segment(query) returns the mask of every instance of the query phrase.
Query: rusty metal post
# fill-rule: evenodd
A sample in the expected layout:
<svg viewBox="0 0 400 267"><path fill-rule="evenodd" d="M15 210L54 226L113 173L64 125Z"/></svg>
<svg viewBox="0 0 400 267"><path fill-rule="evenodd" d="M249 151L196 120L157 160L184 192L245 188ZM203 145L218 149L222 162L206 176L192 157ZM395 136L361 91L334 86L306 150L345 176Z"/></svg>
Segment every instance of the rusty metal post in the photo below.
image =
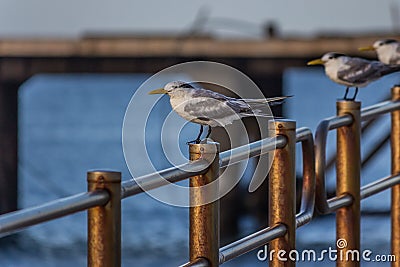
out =
<svg viewBox="0 0 400 267"><path fill-rule="evenodd" d="M392 186L391 197L391 249L392 255L395 255L396 261L392 263L391 267L400 267L400 201L400 185L397 185L393 187ZM391 113L391 123L392 127L391 132L391 174L400 174L400 110L396 110ZM392 101L400 101L400 86L396 86L392 88Z"/></svg>
<svg viewBox="0 0 400 267"><path fill-rule="evenodd" d="M296 122L291 120L276 120L270 122L269 127L270 131L274 131L276 135L283 135L286 139L286 144L284 148L276 149L271 168L269 178L269 225L272 226L279 224L286 225L287 231L285 235L270 242L269 249L269 266L273 267L280 266L295 266L295 261L291 260L289 252L295 249L295 234L296 224L295 219L296 205L295 168ZM279 251L285 251L284 255ZM283 259L287 259L285 262Z"/></svg>
<svg viewBox="0 0 400 267"><path fill-rule="evenodd" d="M351 115L353 120L352 124L348 126L344 126L337 129L337 164L336 168L337 178L337 196L347 194L351 196L353 200L352 205L338 209L336 213L337 253L337 266L360 266L359 260L353 260L352 251L358 250L354 253L360 253L360 180L361 162L360 141L361 131L360 122L361 124L360 113L361 103L354 101L341 101L337 101L337 115L339 116L347 114Z"/></svg>
<svg viewBox="0 0 400 267"><path fill-rule="evenodd" d="M121 172L105 171L92 171L87 173L88 191L107 190L110 196L109 201L103 206L99 206L88 210L88 259L87 263L89 267L117 267L121 266Z"/></svg>
<svg viewBox="0 0 400 267"><path fill-rule="evenodd" d="M190 261L194 261L200 258L204 258L209 261L209 266L214 267L219 266L219 204L218 195L219 159L219 143L208 143L206 144L190 144L189 149L191 161L202 159L206 160L211 163L207 172L203 175L194 176L190 178L190 209L189 213L190 221L189 237L190 255ZM205 204L204 203L211 199L216 199L213 202Z"/></svg>

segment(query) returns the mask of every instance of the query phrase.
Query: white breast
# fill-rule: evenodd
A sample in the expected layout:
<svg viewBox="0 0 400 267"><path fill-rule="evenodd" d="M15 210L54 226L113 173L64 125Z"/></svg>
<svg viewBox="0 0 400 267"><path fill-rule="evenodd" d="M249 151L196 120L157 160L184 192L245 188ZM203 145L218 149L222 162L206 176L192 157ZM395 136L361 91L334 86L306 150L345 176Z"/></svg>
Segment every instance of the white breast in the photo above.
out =
<svg viewBox="0 0 400 267"><path fill-rule="evenodd" d="M174 111L179 115L185 119L189 121L194 121L195 117L191 115L187 112L184 110L185 106L191 99L186 97L170 97L170 103Z"/></svg>
<svg viewBox="0 0 400 267"><path fill-rule="evenodd" d="M378 59L383 63L386 64L399 64L400 62L400 54L397 52L398 44L389 44L391 45L386 45L378 47L377 50Z"/></svg>
<svg viewBox="0 0 400 267"><path fill-rule="evenodd" d="M342 80L338 78L338 72L344 71L350 68L349 66L344 63L346 63L345 61L340 59L335 59L337 60L331 60L325 63L325 72L328 77L333 81L339 84L341 84L350 87L355 86L359 86L361 85L356 85Z"/></svg>

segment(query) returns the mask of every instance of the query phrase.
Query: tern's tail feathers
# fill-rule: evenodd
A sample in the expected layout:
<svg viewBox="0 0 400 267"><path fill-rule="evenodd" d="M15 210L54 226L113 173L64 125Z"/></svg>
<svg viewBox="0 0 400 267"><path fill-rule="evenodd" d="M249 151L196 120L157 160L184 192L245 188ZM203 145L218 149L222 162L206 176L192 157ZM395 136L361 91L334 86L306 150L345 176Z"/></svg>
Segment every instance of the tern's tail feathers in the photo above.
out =
<svg viewBox="0 0 400 267"><path fill-rule="evenodd" d="M269 118L274 119L279 117L276 117L272 114L267 114L260 112L262 111L256 110L255 112L251 113L247 113L241 114L242 116L247 117L258 117Z"/></svg>
<svg viewBox="0 0 400 267"><path fill-rule="evenodd" d="M287 98L293 97L292 95L290 96L285 96L275 97L263 99L244 99L244 101L250 105L255 104L264 104L268 103L271 106L275 105L279 105L283 103L284 103Z"/></svg>
<svg viewBox="0 0 400 267"><path fill-rule="evenodd" d="M386 67L381 73L382 76L396 72L399 72L400 70L400 65L387 65Z"/></svg>
<svg viewBox="0 0 400 267"><path fill-rule="evenodd" d="M269 98L266 99L270 106L271 105L279 105L283 103L284 103L287 98L293 97L293 95L289 96L285 96Z"/></svg>
<svg viewBox="0 0 400 267"><path fill-rule="evenodd" d="M275 116L272 114L267 114L259 110L256 110L252 112L254 113L242 113L241 116L246 117L259 117L271 119L284 119L284 117Z"/></svg>

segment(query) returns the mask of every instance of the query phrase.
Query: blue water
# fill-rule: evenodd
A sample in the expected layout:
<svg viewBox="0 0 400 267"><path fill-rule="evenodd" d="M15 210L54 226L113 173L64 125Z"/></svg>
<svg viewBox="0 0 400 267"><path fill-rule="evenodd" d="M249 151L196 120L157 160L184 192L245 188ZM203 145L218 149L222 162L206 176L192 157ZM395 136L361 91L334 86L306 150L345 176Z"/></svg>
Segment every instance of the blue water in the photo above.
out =
<svg viewBox="0 0 400 267"><path fill-rule="evenodd" d="M114 169L122 171L124 181L130 178L123 156L121 141L121 130L125 110L134 91L149 75L144 74L126 75L74 75L39 75L32 78L23 85L20 91L20 151L19 180L20 192L20 204L21 208L34 206L48 201L86 191L86 172L90 169ZM187 262L188 248L188 210L169 206L158 202L145 194L123 200L122 232L122 256L123 266L175 266ZM86 212L73 215L27 229L21 232L19 245L6 247L0 253L0 266L86 266ZM286 117L295 119L299 126L309 126L314 130L319 120L335 114L335 100L343 95L343 88L329 81L320 69L290 69L285 73L284 82L285 94L296 95L285 104ZM329 216L303 227L297 231L297 244L299 248L307 249L314 248L323 249L334 245L335 239L334 216ZM362 225L363 232L362 243L363 248L372 248L375 253L389 254L390 226L390 219L386 216L363 218ZM389 94L389 89L399 78L393 75L360 90L359 99L363 101L363 105L369 105L380 101ZM375 162L368 167L363 174L363 184L388 174L390 169L389 151L386 146ZM363 202L363 210L387 210L390 202L389 192L384 192ZM257 261L255 252L225 264L225 266L262 266L266 263ZM243 235L255 230L244 220ZM364 142L372 142L380 136L372 134ZM390 127L387 119L380 124L381 129ZM197 132L197 127L188 125L189 132ZM154 124L160 123L161 117L154 116ZM333 151L334 143L328 146L328 152ZM297 266L312 266L300 262ZM334 135L330 135L330 140L334 142ZM152 151L155 157L160 151ZM376 264L366 264L362 266L376 266ZM325 264L334 267L334 262ZM301 159L296 163L301 167ZM333 180L328 185L335 185Z"/></svg>

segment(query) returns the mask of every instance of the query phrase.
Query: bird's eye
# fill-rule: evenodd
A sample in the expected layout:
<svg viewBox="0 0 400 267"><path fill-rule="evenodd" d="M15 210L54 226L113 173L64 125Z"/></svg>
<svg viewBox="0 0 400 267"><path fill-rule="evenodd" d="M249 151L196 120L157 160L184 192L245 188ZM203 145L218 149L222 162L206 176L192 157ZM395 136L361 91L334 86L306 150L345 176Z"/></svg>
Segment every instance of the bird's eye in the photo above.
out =
<svg viewBox="0 0 400 267"><path fill-rule="evenodd" d="M333 59L333 56L329 56L328 59Z"/></svg>

